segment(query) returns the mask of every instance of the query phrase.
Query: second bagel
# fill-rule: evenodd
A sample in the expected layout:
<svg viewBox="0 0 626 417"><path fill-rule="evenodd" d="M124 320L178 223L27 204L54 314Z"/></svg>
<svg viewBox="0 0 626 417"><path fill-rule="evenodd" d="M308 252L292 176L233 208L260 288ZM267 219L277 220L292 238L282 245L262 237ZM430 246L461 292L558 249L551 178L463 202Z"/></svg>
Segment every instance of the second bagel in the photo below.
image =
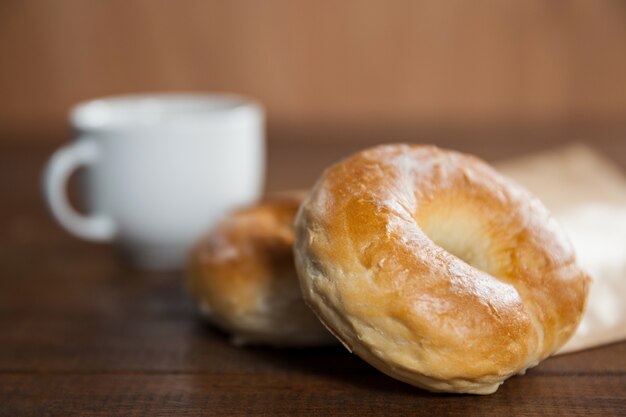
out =
<svg viewBox="0 0 626 417"><path fill-rule="evenodd" d="M301 346L322 345L337 342L303 302L293 260L294 217L302 199L301 194L293 194L288 197L276 198L234 211L228 214L199 242L191 253L187 278L187 287L201 310L209 320L231 334L234 344L266 344L278 346Z"/></svg>

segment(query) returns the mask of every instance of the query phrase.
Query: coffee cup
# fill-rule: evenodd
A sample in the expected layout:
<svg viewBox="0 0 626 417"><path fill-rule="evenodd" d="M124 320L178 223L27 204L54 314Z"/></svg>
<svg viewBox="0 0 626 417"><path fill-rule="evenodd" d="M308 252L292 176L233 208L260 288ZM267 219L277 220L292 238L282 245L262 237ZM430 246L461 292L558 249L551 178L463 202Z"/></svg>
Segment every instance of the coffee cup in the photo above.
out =
<svg viewBox="0 0 626 417"><path fill-rule="evenodd" d="M136 266L154 269L182 268L188 250L195 240L228 210L256 201L262 192L265 164L264 114L259 104L236 95L220 94L141 94L97 99L77 105L70 113L70 120L75 132L75 140L57 150L50 159L44 173L44 193L51 212L58 222L72 234L87 240L114 243ZM77 169L83 170L80 195L87 214L83 214L72 208L67 193L67 182Z"/></svg>

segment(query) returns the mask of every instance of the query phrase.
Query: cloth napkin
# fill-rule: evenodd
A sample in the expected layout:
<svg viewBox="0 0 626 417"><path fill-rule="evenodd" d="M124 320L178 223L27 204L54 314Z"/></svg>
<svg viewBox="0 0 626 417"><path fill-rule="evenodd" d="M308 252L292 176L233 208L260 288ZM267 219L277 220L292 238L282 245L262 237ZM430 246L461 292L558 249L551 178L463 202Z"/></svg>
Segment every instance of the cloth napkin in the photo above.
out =
<svg viewBox="0 0 626 417"><path fill-rule="evenodd" d="M626 177L617 166L594 150L583 144L572 144L558 149L496 163L496 168L528 189L543 201L566 231L576 251L578 262L593 278L586 312L576 333L557 354L572 352L626 339Z"/></svg>

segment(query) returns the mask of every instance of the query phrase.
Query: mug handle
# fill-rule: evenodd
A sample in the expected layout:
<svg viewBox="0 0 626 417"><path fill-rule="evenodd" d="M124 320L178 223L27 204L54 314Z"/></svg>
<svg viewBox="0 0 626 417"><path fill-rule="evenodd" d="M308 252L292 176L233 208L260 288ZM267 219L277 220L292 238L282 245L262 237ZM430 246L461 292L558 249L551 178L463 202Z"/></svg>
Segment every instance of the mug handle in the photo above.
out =
<svg viewBox="0 0 626 417"><path fill-rule="evenodd" d="M55 152L49 160L45 169L43 179L44 195L49 208L56 220L69 232L83 239L95 241L109 241L113 239L116 229L112 220L108 217L101 215L90 215L86 216L78 212L71 206L66 192L68 180L74 171L81 167L87 167L97 161L99 154L98 146L93 142L88 140L81 140L62 147Z"/></svg>

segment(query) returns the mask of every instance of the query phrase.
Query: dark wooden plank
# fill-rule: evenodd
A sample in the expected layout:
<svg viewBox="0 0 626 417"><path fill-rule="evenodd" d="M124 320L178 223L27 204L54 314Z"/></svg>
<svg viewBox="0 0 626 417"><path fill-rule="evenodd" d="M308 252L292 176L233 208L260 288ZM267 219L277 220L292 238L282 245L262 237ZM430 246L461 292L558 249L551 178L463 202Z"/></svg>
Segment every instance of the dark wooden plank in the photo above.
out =
<svg viewBox="0 0 626 417"><path fill-rule="evenodd" d="M194 310L183 288L182 273L159 273L135 271L124 265L115 252L107 248L82 249L69 247L57 248L42 248L25 253L18 249L0 251L0 271L6 271L0 289L0 321L4 317L28 317L34 320L50 318L66 318L82 321L89 317L114 319L123 317L131 320L149 317L155 318L189 316Z"/></svg>
<svg viewBox="0 0 626 417"><path fill-rule="evenodd" d="M211 372L215 373L244 372L305 373L311 368L326 372L340 372L359 375L376 372L342 347L319 349L295 349L287 350L252 347L240 348L231 346L225 336L204 323L191 311L178 317L157 314L138 318L121 302L118 310L114 304L100 315L93 312L83 315L70 314L51 317L24 314L0 319L0 345L0 372L108 372L140 371L155 372ZM626 342L548 359L530 372L534 374L626 374ZM150 298L151 294L145 294L142 299Z"/></svg>
<svg viewBox="0 0 626 417"><path fill-rule="evenodd" d="M0 398L11 399L0 403L0 416L56 415L61 416L106 416L110 415L147 416L193 416L200 415L223 416L293 416L297 415L324 416L408 415L417 416L494 416L513 415L536 416L617 416L626 414L626 375L590 377L529 376L512 378L493 396L435 395L373 374L356 378L347 378L340 373L297 376L274 374L230 374L217 376L200 374L173 375L157 373L145 375L90 374L86 375L14 374L0 375Z"/></svg>

